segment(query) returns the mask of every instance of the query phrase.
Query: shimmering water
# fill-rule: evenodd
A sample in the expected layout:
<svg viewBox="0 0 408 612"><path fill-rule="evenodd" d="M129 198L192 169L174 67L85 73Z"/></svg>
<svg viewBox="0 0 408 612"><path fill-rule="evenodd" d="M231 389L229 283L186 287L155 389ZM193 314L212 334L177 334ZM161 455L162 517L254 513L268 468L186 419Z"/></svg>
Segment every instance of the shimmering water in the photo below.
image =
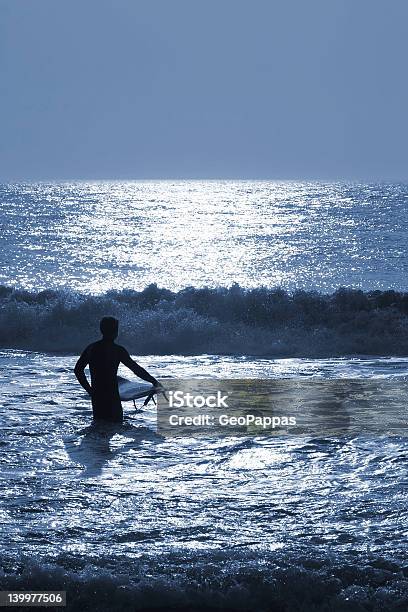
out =
<svg viewBox="0 0 408 612"><path fill-rule="evenodd" d="M0 545L9 586L39 585L43 588L68 588L71 605L77 606L78 589L89 602L92 581L99 580L95 609L132 609L136 600L141 608L152 605L149 594L153 588L157 602L167 597L177 606L215 605L222 596L231 608L262 609L285 602L295 611L304 601L340 610L361 600L370 606L382 601L392 610L406 600L406 539L407 516L405 483L408 458L407 438L379 436L244 438L163 438L156 432L156 415L153 405L138 415L128 402L125 425L90 428L90 407L71 375L74 358L3 350L0 368L2 389L1 472L2 499ZM155 356L143 358L142 364L164 380L166 376L183 376L307 378L381 377L405 379L408 374L408 359L256 360L245 358ZM202 593L202 580L207 584L207 593Z"/></svg>
<svg viewBox="0 0 408 612"><path fill-rule="evenodd" d="M141 289L152 283L175 290L188 286L228 286L234 282L244 286L275 286L332 290L342 285L369 288L407 288L408 256L406 248L408 185L381 185L235 181L184 181L160 182L107 182L3 185L0 190L2 245L0 283L34 289L68 287L87 292L101 292L110 289L130 288Z"/></svg>
<svg viewBox="0 0 408 612"><path fill-rule="evenodd" d="M309 293L292 300L278 293L247 294L244 287L279 286L331 292L341 285L371 289L407 289L406 208L408 187L403 185L180 181L175 182L27 184L2 186L0 194L2 229L0 283L33 291L29 293L0 291L0 423L0 554L0 587L67 590L69 609L116 610L155 609L326 610L350 611L406 610L408 606L406 470L408 457L407 437L363 434L328 437L163 438L158 434L154 406L138 414L128 404L123 427L90 428L90 404L73 377L74 353L95 336L98 319L108 309L121 318L124 342L139 356L138 361L157 377L373 379L406 381L408 370L405 297L392 294L363 295L346 292L323 301ZM190 285L195 289L171 295L153 288L142 294L118 294L124 288L142 290L151 282L175 292ZM197 292L199 286L226 287L236 282L241 286L225 293ZM74 292L98 294L115 291L87 299ZM290 354L305 358L270 358ZM213 351L231 355L194 354ZM323 354L341 358L311 358Z"/></svg>

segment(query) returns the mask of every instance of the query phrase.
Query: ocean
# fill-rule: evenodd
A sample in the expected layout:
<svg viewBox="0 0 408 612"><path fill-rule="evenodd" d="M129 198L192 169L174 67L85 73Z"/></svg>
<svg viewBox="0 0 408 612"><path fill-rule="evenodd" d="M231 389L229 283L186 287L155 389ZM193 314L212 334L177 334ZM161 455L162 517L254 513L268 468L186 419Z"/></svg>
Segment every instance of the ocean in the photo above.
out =
<svg viewBox="0 0 408 612"><path fill-rule="evenodd" d="M3 590L67 590L67 610L162 610L353 611L404 610L408 609L407 514L406 498L408 451L406 427L393 435L360 431L331 436L318 435L163 437L157 429L154 404L139 413L127 402L124 425L91 426L91 404L72 374L76 358L85 345L98 337L99 318L112 314L121 320L119 343L125 345L140 364L165 383L166 378L260 379L394 382L403 386L408 376L407 185L300 182L213 181L103 182L9 184L0 186L1 259L0 274L1 486L0 585Z"/></svg>

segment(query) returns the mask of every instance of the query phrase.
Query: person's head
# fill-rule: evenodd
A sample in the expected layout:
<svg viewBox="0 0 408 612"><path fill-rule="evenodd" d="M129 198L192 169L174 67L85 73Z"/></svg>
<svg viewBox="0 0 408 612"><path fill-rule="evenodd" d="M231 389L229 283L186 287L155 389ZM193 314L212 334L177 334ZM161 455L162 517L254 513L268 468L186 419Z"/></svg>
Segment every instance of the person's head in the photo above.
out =
<svg viewBox="0 0 408 612"><path fill-rule="evenodd" d="M100 322L100 330L102 334L104 339L113 340L117 337L118 331L119 321L113 317L108 316L102 318Z"/></svg>

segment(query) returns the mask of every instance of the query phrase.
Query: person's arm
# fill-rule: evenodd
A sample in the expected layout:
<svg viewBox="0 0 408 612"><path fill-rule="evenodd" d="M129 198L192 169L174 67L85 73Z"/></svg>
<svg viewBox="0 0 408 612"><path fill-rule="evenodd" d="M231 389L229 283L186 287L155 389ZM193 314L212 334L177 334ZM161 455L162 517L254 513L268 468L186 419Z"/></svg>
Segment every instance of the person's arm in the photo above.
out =
<svg viewBox="0 0 408 612"><path fill-rule="evenodd" d="M127 367L137 376L143 380L147 381L155 386L160 386L160 383L143 368L132 359L126 349L122 348L120 361Z"/></svg>
<svg viewBox="0 0 408 612"><path fill-rule="evenodd" d="M80 384L89 395L92 395L92 390L91 386L88 381L84 371L89 362L88 353L88 349L85 350L81 355L76 364L74 370L75 375L77 379Z"/></svg>

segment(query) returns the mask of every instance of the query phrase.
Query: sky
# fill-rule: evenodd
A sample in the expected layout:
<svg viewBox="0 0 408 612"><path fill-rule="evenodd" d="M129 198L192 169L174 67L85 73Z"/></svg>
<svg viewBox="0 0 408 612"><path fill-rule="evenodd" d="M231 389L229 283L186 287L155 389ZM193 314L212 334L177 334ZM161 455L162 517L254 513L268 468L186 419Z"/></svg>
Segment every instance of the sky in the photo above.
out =
<svg viewBox="0 0 408 612"><path fill-rule="evenodd" d="M407 0L153 0L0 0L0 180L206 178L408 180L408 81L406 77L408 4Z"/></svg>

